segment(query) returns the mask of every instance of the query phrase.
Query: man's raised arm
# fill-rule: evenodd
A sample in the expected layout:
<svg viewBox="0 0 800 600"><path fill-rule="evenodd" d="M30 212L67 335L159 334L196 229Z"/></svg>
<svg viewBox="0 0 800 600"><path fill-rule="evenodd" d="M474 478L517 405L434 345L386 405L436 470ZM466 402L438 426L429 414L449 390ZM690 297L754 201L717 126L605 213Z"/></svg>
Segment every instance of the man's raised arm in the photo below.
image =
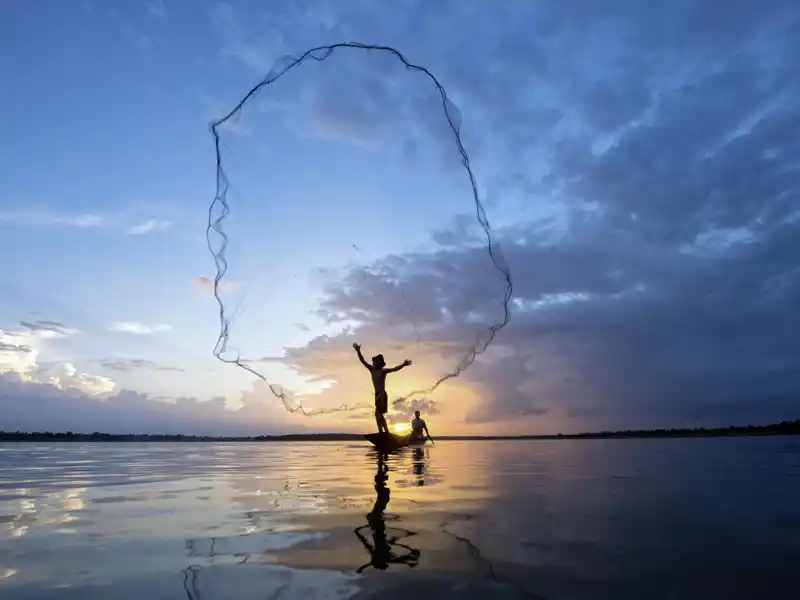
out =
<svg viewBox="0 0 800 600"><path fill-rule="evenodd" d="M370 370L371 370L372 367L367 363L363 357L360 344L354 342L353 347L355 350L360 361L364 367Z"/></svg>
<svg viewBox="0 0 800 600"><path fill-rule="evenodd" d="M386 369L386 372L389 373L397 372L403 368L412 364L410 360L406 360L402 363L394 367Z"/></svg>

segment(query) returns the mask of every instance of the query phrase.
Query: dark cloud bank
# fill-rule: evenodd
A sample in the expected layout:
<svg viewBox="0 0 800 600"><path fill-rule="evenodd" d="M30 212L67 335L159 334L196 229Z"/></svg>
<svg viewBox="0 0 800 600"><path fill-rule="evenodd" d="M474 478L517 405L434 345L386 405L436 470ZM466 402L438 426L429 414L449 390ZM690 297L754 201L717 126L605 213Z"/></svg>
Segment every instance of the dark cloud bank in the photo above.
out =
<svg viewBox="0 0 800 600"><path fill-rule="evenodd" d="M480 110L491 126L499 152L509 157L512 172L491 182L529 203L559 205L568 216L566 228L536 220L503 230L501 244L515 276L516 311L511 325L496 338L508 358L489 364L475 364L462 378L481 389L485 402L466 419L478 423L537 416L569 429L762 422L796 417L800 406L800 78L800 10L788 2L714 4L679 2L656 10L634 2L610 2L600 14L564 2L536 15L535 35L509 34L509 24L489 17L528 9L507 5L487 13L488 37L453 34L439 67L471 109ZM471 317L497 302L500 286L482 249L464 249L473 234L461 220L450 230L436 234L443 250L433 255L393 257L382 265L387 277L398 279L417 309L415 319L439 330L428 339L467 341L462 332L475 330ZM338 319L371 322L365 334L398 322L397 301L383 282L356 272L342 285L331 284L326 311ZM311 371L313 363L303 358L319 352L314 346L289 352L290 362ZM453 319L445 326L439 319L442 306ZM435 14L428 27L437 28Z"/></svg>

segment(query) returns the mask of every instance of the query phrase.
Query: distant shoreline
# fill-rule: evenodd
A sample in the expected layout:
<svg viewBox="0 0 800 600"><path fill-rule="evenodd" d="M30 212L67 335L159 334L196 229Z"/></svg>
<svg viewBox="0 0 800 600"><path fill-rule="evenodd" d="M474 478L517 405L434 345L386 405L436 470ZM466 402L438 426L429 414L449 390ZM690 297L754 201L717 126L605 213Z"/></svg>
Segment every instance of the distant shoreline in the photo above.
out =
<svg viewBox="0 0 800 600"><path fill-rule="evenodd" d="M58 432L10 432L0 431L0 442L264 442L273 442L308 441L317 442L364 441L364 434L334 433L270 435L258 436L206 436L159 434L116 434L96 432L90 433ZM772 424L757 426L752 425L711 428L693 428L609 431L563 434L505 436L437 436L435 440L472 440L477 441L500 440L547 440L592 439L648 439L749 436L762 435L800 435L800 419Z"/></svg>

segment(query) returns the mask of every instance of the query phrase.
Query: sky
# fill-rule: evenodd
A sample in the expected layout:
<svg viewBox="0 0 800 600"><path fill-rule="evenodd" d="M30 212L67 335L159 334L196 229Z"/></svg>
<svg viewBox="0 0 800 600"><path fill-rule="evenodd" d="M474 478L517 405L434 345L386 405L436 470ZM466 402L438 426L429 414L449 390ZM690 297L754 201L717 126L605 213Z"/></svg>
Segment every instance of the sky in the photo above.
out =
<svg viewBox="0 0 800 600"><path fill-rule="evenodd" d="M209 206L215 195L215 152L209 124L225 114L284 57L343 40L393 47L434 74L447 91L492 232L514 281L511 319L470 367L438 388L392 406L390 423L406 422L418 407L435 435L550 433L608 429L765 423L798 417L800 387L800 77L800 7L789 0L645 3L630 0L537 2L310 0L283 2L6 0L0 4L1 145L0 240L6 257L0 278L0 429L244 435L313 431L369 431L375 427L369 409L308 416L289 412L260 379L212 355L221 326L210 283L217 272L205 238ZM471 351L479 334L503 319L504 280L489 258L466 171L434 84L387 53L341 48L324 61L307 61L263 90L220 130L222 159L229 180L228 271L220 289L231 320L229 344L252 368L292 393L290 403L315 411L372 402L371 384L351 345L360 342L368 358L382 351L391 365L410 358L414 364L388 379L391 399L431 386Z"/></svg>

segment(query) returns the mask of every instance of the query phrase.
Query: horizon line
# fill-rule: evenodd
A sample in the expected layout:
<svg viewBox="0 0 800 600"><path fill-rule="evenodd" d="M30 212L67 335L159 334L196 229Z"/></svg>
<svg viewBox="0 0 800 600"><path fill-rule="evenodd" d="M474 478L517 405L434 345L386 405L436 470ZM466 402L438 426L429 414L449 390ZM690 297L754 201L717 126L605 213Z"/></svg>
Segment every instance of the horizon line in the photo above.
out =
<svg viewBox="0 0 800 600"><path fill-rule="evenodd" d="M800 418L762 425L734 425L711 427L698 427L608 430L576 433L502 435L450 435L436 436L441 440L490 440L575 439L619 437L648 437L722 435L741 434L770 434L779 433L800 434ZM0 431L0 441L16 438L72 439L77 438L105 439L114 438L165 438L187 440L212 441L345 441L362 439L367 434L339 432L332 432L244 435L208 435L165 433L109 433L96 431L91 433L67 431L56 432L48 431Z"/></svg>

